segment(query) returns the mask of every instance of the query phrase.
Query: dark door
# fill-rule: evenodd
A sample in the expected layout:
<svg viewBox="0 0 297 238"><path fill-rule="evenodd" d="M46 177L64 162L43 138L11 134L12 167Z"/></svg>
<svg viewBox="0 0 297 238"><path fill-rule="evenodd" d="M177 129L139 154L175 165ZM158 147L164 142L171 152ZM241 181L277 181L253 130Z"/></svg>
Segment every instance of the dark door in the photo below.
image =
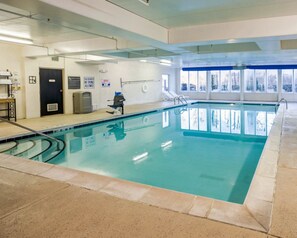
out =
<svg viewBox="0 0 297 238"><path fill-rule="evenodd" d="M51 115L55 114L59 114L63 113L63 102L62 81L62 70L54 69L40 69L40 96L41 112L41 116Z"/></svg>

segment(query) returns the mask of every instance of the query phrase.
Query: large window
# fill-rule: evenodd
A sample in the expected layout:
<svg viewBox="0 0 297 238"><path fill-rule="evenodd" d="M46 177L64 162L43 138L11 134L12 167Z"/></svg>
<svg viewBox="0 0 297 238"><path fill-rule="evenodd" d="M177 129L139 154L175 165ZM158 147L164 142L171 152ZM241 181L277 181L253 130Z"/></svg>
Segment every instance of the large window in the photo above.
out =
<svg viewBox="0 0 297 238"><path fill-rule="evenodd" d="M246 70L245 73L245 91L248 92L275 93L277 92L278 78L278 70Z"/></svg>
<svg viewBox="0 0 297 238"><path fill-rule="evenodd" d="M220 86L220 91L223 92L228 92L229 90L230 75L230 71L221 71Z"/></svg>
<svg viewBox="0 0 297 238"><path fill-rule="evenodd" d="M202 92L206 92L207 84L206 85L207 79L207 72L205 71L182 71L181 69L180 74L180 79L181 77L180 83L181 91L190 91L194 92L197 91Z"/></svg>
<svg viewBox="0 0 297 238"><path fill-rule="evenodd" d="M256 88L256 92L265 92L266 88L266 70L255 70L255 76Z"/></svg>
<svg viewBox="0 0 297 238"><path fill-rule="evenodd" d="M220 74L219 73L221 72L217 71L212 71L210 72L211 84L211 91L219 91L219 76Z"/></svg>
<svg viewBox="0 0 297 238"><path fill-rule="evenodd" d="M267 92L272 93L274 93L278 91L278 85L277 87L278 81L278 70L267 70Z"/></svg>
<svg viewBox="0 0 297 238"><path fill-rule="evenodd" d="M297 69L292 69L286 66L287 69L281 69L283 66L276 66L280 69L266 69L262 66L257 69L231 70L217 70L215 67L214 70L197 71L190 69L194 71L180 71L180 90L190 92L208 92L209 90L214 93L219 92L235 92L239 93L242 89L244 92L255 93L277 93L281 91L283 93L297 93ZM166 91L168 88L168 75L162 75L162 89ZM241 79L244 72L244 85L241 85Z"/></svg>
<svg viewBox="0 0 297 238"><path fill-rule="evenodd" d="M197 91L197 71L189 71L189 90L192 91Z"/></svg>
<svg viewBox="0 0 297 238"><path fill-rule="evenodd" d="M182 71L181 69L180 74L180 79L181 87L181 91L186 91L188 90L189 72L187 71Z"/></svg>
<svg viewBox="0 0 297 238"><path fill-rule="evenodd" d="M168 91L169 89L169 75L167 74L163 74L162 77L162 91Z"/></svg>
<svg viewBox="0 0 297 238"><path fill-rule="evenodd" d="M234 92L239 92L240 90L240 70L231 70L231 90Z"/></svg>
<svg viewBox="0 0 297 238"><path fill-rule="evenodd" d="M204 92L206 91L207 73L206 71L205 71L199 71L198 74L198 80L199 90L197 91Z"/></svg>
<svg viewBox="0 0 297 238"><path fill-rule="evenodd" d="M293 72L295 72L291 69L287 70L282 70L282 92L285 93L289 93L293 92Z"/></svg>
<svg viewBox="0 0 297 238"><path fill-rule="evenodd" d="M295 87L294 85L295 91L296 93L297 91L297 71L295 68L294 73L294 80L295 84L294 82Z"/></svg>

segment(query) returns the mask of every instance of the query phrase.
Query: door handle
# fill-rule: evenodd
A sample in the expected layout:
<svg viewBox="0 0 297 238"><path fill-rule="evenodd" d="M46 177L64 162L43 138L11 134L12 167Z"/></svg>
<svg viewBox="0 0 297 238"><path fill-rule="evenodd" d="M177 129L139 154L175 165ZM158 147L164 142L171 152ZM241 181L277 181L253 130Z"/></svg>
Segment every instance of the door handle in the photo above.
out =
<svg viewBox="0 0 297 238"><path fill-rule="evenodd" d="M64 90L60 89L60 93L64 92L62 91Z"/></svg>

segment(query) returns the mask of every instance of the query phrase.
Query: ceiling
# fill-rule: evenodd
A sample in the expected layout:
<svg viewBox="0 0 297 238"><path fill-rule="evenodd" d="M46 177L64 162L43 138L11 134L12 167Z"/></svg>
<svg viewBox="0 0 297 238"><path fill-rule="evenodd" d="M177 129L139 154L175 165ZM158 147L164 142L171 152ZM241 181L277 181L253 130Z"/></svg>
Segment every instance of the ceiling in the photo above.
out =
<svg viewBox="0 0 297 238"><path fill-rule="evenodd" d="M297 64L297 30L292 22L297 19L297 0L210 0L206 1L198 0L149 0L147 6L139 0L30 0L23 1L15 0L0 0L0 35L9 35L33 40L36 49L28 48L26 55L32 57L56 56L73 57L91 63L110 61L144 60L155 63L162 59L170 60L173 67L220 65L274 64ZM95 58L96 55L105 58Z"/></svg>
<svg viewBox="0 0 297 238"><path fill-rule="evenodd" d="M272 17L296 14L296 10L297 4L296 0L217 0L168 0L149 0L149 7L146 7L137 0L107 0L110 2L127 10L152 21L167 28L171 28L202 24L206 24L230 21Z"/></svg>

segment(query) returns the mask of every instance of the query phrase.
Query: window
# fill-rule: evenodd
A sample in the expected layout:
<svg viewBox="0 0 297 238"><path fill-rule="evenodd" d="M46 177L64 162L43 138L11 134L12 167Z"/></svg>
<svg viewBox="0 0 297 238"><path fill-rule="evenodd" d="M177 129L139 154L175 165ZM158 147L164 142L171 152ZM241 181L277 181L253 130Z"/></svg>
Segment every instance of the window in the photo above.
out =
<svg viewBox="0 0 297 238"><path fill-rule="evenodd" d="M255 70L255 74L256 88L256 92L265 92L266 88L265 84L266 80L266 70Z"/></svg>
<svg viewBox="0 0 297 238"><path fill-rule="evenodd" d="M207 71L199 71L198 74L198 79L199 91L202 92L206 92L206 87Z"/></svg>
<svg viewBox="0 0 297 238"><path fill-rule="evenodd" d="M168 91L169 89L169 75L165 74L163 74L162 77L162 91Z"/></svg>
<svg viewBox="0 0 297 238"><path fill-rule="evenodd" d="M263 69L265 70L246 70L245 73L245 92L259 92L276 93L278 89L278 70L269 70Z"/></svg>
<svg viewBox="0 0 297 238"><path fill-rule="evenodd" d="M212 71L210 72L211 84L211 91L218 91L219 89L219 73L221 72L217 71Z"/></svg>
<svg viewBox="0 0 297 238"><path fill-rule="evenodd" d="M197 91L197 71L189 71L189 90L192 91Z"/></svg>
<svg viewBox="0 0 297 238"><path fill-rule="evenodd" d="M282 70L282 91L283 93L294 92L292 91L293 79L293 70Z"/></svg>
<svg viewBox="0 0 297 238"><path fill-rule="evenodd" d="M240 90L240 70L232 70L231 73L231 90L234 92L239 92Z"/></svg>
<svg viewBox="0 0 297 238"><path fill-rule="evenodd" d="M229 90L230 73L230 72L231 71L221 71L220 90L222 92L228 92Z"/></svg>
<svg viewBox="0 0 297 238"><path fill-rule="evenodd" d="M268 93L272 93L277 92L278 76L278 70L267 70L267 91Z"/></svg>
<svg viewBox="0 0 297 238"><path fill-rule="evenodd" d="M188 89L188 82L189 76L188 71L182 71L181 69L180 74L181 90L182 91L187 91Z"/></svg>
<svg viewBox="0 0 297 238"><path fill-rule="evenodd" d="M293 88L295 88L295 92L297 92L297 71L295 68L294 73L294 83L295 87Z"/></svg>
<svg viewBox="0 0 297 238"><path fill-rule="evenodd" d="M245 91L248 92L253 92L254 90L254 70L246 70L245 73Z"/></svg>

